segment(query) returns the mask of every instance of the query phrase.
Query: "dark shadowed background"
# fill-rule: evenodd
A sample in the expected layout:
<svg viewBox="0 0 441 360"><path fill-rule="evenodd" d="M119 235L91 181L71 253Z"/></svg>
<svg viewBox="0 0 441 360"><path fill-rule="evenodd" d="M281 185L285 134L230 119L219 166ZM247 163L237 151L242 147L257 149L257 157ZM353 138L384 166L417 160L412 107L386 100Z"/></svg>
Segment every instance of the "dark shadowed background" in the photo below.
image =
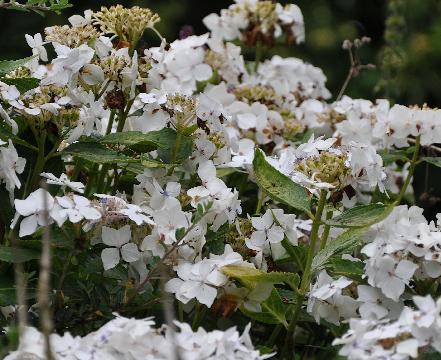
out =
<svg viewBox="0 0 441 360"><path fill-rule="evenodd" d="M370 46L362 51L364 61L379 64L381 60L384 28L387 15L387 0L296 0L303 12L306 25L306 43L300 46L275 48L277 52L300 57L323 69L328 78L329 89L335 94L341 85L347 72L348 62L346 55L341 48L341 41L359 36L369 36L373 40ZM400 72L400 91L391 91L394 100L406 104L426 102L433 106L441 106L440 82L441 78L441 0L402 0L404 10L402 14L406 22L403 32L403 52L405 56L405 62ZM24 34L40 32L46 26L65 23L67 17L75 13L80 13L87 8L98 9L104 5L122 4L126 6L138 5L152 8L161 15L160 31L170 40L175 39L181 27L188 24L193 26L198 35L206 31L200 19L211 12L218 12L232 2L224 0L159 0L125 1L98 0L94 1L72 0L73 8L63 11L61 15L49 14L44 17L30 13L23 13L4 10L0 12L0 21L2 32L0 39L0 58L15 58L22 57L30 53L24 40ZM381 76L381 71L377 70L362 75L349 86L348 94L354 97L376 98L384 94L375 91L375 87Z"/></svg>

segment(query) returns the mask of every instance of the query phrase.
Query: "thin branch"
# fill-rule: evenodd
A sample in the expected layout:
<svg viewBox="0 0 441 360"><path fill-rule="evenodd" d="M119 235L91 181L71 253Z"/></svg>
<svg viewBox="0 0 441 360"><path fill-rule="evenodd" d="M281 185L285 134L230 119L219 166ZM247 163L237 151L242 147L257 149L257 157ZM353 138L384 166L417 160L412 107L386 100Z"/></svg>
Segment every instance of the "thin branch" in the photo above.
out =
<svg viewBox="0 0 441 360"><path fill-rule="evenodd" d="M134 294L130 297L129 297L125 303L126 306L129 303L135 298L139 291L145 285L151 280L154 273L164 262L177 248L185 243L184 240L188 235L199 223L201 219L207 215L211 211L207 211L201 216L199 220L190 226L185 232L183 236L179 241L175 242L172 246L154 266L150 270L146 277L141 283L136 286Z"/></svg>
<svg viewBox="0 0 441 360"><path fill-rule="evenodd" d="M421 146L424 148L435 151L436 152L441 154L441 147L434 145L430 145L426 146ZM410 138L410 137L406 140L409 140L407 141L413 144L416 144L416 140L414 138Z"/></svg>
<svg viewBox="0 0 441 360"><path fill-rule="evenodd" d="M68 4L55 10L50 6L42 5L37 5L23 4L13 1L5 3L0 3L0 9L12 9L24 11L33 11L38 12L57 11L63 9L61 8L66 8L71 6L71 4Z"/></svg>
<svg viewBox="0 0 441 360"><path fill-rule="evenodd" d="M23 264L21 263L14 263L15 284L16 290L16 295L17 311L19 332L21 336L23 330L27 325L28 320L27 311L28 313L26 298L26 280L24 275ZM18 243L15 230L10 233L11 242L12 248L18 248Z"/></svg>
<svg viewBox="0 0 441 360"><path fill-rule="evenodd" d="M40 313L40 325L44 336L46 360L52 360L53 358L50 341L50 336L53 327L50 306L50 297L49 295L51 286L50 285L51 259L51 238L49 221L48 200L45 193L43 201L44 205L44 211L43 215L45 220L45 225L42 240L42 252L40 262L40 269L38 285L38 301ZM46 190L47 186L46 183L42 182L42 188Z"/></svg>

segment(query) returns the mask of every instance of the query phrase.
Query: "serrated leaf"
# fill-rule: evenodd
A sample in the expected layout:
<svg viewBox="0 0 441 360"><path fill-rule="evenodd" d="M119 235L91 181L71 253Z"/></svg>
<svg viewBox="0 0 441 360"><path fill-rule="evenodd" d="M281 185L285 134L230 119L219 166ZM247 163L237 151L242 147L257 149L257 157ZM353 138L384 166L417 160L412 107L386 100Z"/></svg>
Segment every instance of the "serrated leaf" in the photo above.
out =
<svg viewBox="0 0 441 360"><path fill-rule="evenodd" d="M95 163L103 164L110 163L115 163L119 162L123 163L134 162L140 161L110 149L99 143L93 142L77 142L67 147L63 152L90 162Z"/></svg>
<svg viewBox="0 0 441 360"><path fill-rule="evenodd" d="M280 172L266 161L264 153L260 150L256 149L253 162L253 168L257 183L269 196L275 200L286 204L301 211L308 212L310 211L310 201L307 193L305 189Z"/></svg>
<svg viewBox="0 0 441 360"><path fill-rule="evenodd" d="M17 87L18 90L22 93L26 92L39 86L40 80L35 78L18 78L12 79L6 78L2 78L1 81L9 85L13 85Z"/></svg>
<svg viewBox="0 0 441 360"><path fill-rule="evenodd" d="M421 160L426 162L437 167L441 167L441 157L422 157Z"/></svg>
<svg viewBox="0 0 441 360"><path fill-rule="evenodd" d="M29 57L17 60L1 60L0 63L0 75L6 74L20 67L25 65L34 58L34 56L30 56L32 57Z"/></svg>
<svg viewBox="0 0 441 360"><path fill-rule="evenodd" d="M100 143L110 145L123 145L128 147L137 152L146 152L154 150L158 150L163 159L169 162L171 158L171 153L175 148L177 141L177 134L173 129L165 128L160 130L144 133L137 131L122 132L109 134L100 139ZM190 156L192 151L192 139L186 136L180 136L179 149L176 150L176 161L180 161L184 160Z"/></svg>
<svg viewBox="0 0 441 360"><path fill-rule="evenodd" d="M356 206L345 211L341 214L334 218L330 220L325 221L326 224L337 227L342 227L353 228L370 226L383 220L389 215L393 208L392 206L388 206L383 204L370 204L368 205L364 205Z"/></svg>
<svg viewBox="0 0 441 360"><path fill-rule="evenodd" d="M328 242L327 246L323 249L318 252L315 256L312 263L312 272L318 271L325 267L334 256L352 252L352 250L362 242L362 240L368 229L369 228L356 228L354 229L350 229L340 235L336 238Z"/></svg>
<svg viewBox="0 0 441 360"><path fill-rule="evenodd" d="M246 286L252 288L256 287L260 283L264 282L274 284L281 284L286 283L292 287L297 289L300 279L298 275L293 273L285 272L264 272L256 268L241 266L233 265L229 265L221 268L222 272L229 277L238 280Z"/></svg>
<svg viewBox="0 0 441 360"><path fill-rule="evenodd" d="M364 263L360 261L354 261L338 258L339 257L330 259L330 264L329 269L333 275L343 276L360 282L364 273Z"/></svg>
<svg viewBox="0 0 441 360"><path fill-rule="evenodd" d="M263 302L261 304L262 312L252 312L246 309L242 306L240 310L246 315L251 318L260 322L268 324L282 324L286 329L288 326L285 315L287 307L284 304L277 290L273 289L269 297Z"/></svg>
<svg viewBox="0 0 441 360"><path fill-rule="evenodd" d="M32 249L16 248L4 246L0 246L0 261L11 263L19 263L26 262L32 260L38 259L40 256L40 252Z"/></svg>

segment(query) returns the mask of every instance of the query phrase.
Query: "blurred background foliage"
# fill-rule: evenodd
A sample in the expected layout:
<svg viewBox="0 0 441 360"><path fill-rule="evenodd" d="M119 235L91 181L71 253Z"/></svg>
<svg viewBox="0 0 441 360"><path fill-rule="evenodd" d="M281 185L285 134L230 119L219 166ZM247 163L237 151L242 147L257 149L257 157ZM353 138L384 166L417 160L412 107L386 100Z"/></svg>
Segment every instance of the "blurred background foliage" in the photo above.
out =
<svg viewBox="0 0 441 360"><path fill-rule="evenodd" d="M376 70L364 72L356 79L352 81L346 93L351 96L372 99L386 96L393 101L408 105L426 102L432 107L441 106L441 92L439 86L441 79L441 1L437 0L296 0L303 12L306 26L306 43L299 46L288 47L280 45L270 51L267 56L277 52L283 56L296 56L322 68L328 78L328 87L335 96L343 82L348 70L349 62L347 55L341 48L342 40L365 36L372 37L372 43L362 49L361 54L364 63L372 63L378 65ZM89 8L95 9L119 3L128 6L136 5L149 7L159 13L162 19L158 29L170 40L177 38L180 28L185 25L192 25L197 35L207 31L201 21L203 17L211 12L218 12L229 5L232 1L222 0L136 0L132 1L104 0L89 1L83 0L72 0L73 7L64 11L60 14L49 13L42 17L36 14L13 11L0 11L0 20L2 34L0 41L0 57L4 59L18 58L31 54L24 40L24 33L32 34L43 31L44 27L64 23L69 16ZM146 37L147 46L154 44L155 38ZM384 47L388 44L393 45L392 49ZM385 31L387 22L389 31ZM285 3L291 1L279 1Z"/></svg>

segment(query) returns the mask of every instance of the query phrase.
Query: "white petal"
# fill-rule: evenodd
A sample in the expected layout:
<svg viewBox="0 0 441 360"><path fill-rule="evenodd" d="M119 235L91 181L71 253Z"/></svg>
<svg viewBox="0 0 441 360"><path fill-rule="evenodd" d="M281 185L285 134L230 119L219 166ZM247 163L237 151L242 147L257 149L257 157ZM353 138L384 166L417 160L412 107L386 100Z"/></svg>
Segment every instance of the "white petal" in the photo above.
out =
<svg viewBox="0 0 441 360"><path fill-rule="evenodd" d="M104 243L109 246L114 246L119 248L130 241L131 236L130 225L126 225L119 229L114 229L109 227L103 226L102 231L102 239Z"/></svg>
<svg viewBox="0 0 441 360"><path fill-rule="evenodd" d="M22 220L20 226L19 237L22 237L33 234L36 230L38 225L37 224L37 217L36 215L32 215L27 217Z"/></svg>
<svg viewBox="0 0 441 360"><path fill-rule="evenodd" d="M124 261L129 262L133 262L139 260L141 254L138 249L137 245L133 243L128 243L124 245L123 245L121 249L121 255Z"/></svg>
<svg viewBox="0 0 441 360"><path fill-rule="evenodd" d="M104 270L108 270L114 268L119 263L120 259L119 249L115 248L107 248L102 251L101 255L102 263L103 261Z"/></svg>

